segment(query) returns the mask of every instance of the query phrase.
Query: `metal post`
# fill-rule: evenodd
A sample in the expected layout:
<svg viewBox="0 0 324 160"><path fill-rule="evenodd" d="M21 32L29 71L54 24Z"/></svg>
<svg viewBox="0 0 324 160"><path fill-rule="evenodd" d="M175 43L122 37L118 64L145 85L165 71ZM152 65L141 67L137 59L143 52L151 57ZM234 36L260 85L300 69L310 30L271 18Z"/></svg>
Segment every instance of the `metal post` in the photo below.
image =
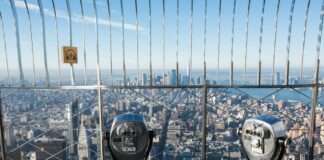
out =
<svg viewBox="0 0 324 160"><path fill-rule="evenodd" d="M264 14L266 1L264 0L263 1L261 16L261 22L260 29L259 44L259 58L258 71L258 75L257 84L260 85L261 83L261 63L262 65L261 61L262 47L263 30L264 18Z"/></svg>
<svg viewBox="0 0 324 160"><path fill-rule="evenodd" d="M123 76L124 86L128 85L127 84L126 77L127 76L126 73L125 55L125 29L124 25L125 27L124 17L124 13L123 0L120 0L121 13L122 17L122 43L123 59Z"/></svg>
<svg viewBox="0 0 324 160"><path fill-rule="evenodd" d="M103 138L104 133L103 122L102 107L102 103L101 86L101 79L100 68L99 51L99 42L98 25L98 17L96 1L94 0L93 0L93 4L95 17L95 24L96 38L96 42L97 60L97 75L98 93L98 103L99 121L99 126L100 144L100 159L103 160L104 160L104 147L103 143L104 137Z"/></svg>
<svg viewBox="0 0 324 160"><path fill-rule="evenodd" d="M202 114L203 118L202 127L202 159L205 160L206 160L206 131L207 115L207 105L206 107L207 101L207 86L206 82L204 82L203 89L203 107Z"/></svg>
<svg viewBox="0 0 324 160"><path fill-rule="evenodd" d="M61 64L60 60L61 62L60 57L60 52L59 45L60 47L59 38L58 23L56 9L55 5L54 0L52 0L52 4L54 15L55 21L56 35L57 54L58 62L58 85L61 86L61 71L60 62Z"/></svg>
<svg viewBox="0 0 324 160"><path fill-rule="evenodd" d="M69 0L66 0L66 2L68 13L69 30L70 40L70 47L72 47L73 38L72 29L72 22L70 2ZM75 84L75 75L74 70L72 62L70 65L71 75L71 85L74 86Z"/></svg>
<svg viewBox="0 0 324 160"><path fill-rule="evenodd" d="M272 85L274 85L274 80L275 64L275 59L276 51L277 35L278 20L280 5L280 0L278 0L276 13L275 24L275 31L274 35L275 35L274 39L273 48L273 54L272 69Z"/></svg>
<svg viewBox="0 0 324 160"><path fill-rule="evenodd" d="M219 64L220 56L220 39L221 41L220 37L221 23L221 10L222 0L219 0L219 6L218 21L218 42L217 46L218 45L217 64L217 83L219 86L220 82L220 62Z"/></svg>
<svg viewBox="0 0 324 160"><path fill-rule="evenodd" d="M251 0L249 0L248 3L247 15L246 22L246 27L245 42L245 54L244 58L245 56L244 61L244 85L246 84L246 80L247 66L247 60L248 44L248 39L249 23L249 18L250 12Z"/></svg>
<svg viewBox="0 0 324 160"><path fill-rule="evenodd" d="M176 38L176 46L177 44L176 49L177 47L176 52L176 85L179 86L179 60L178 62L179 55L178 57L179 53L179 0L177 0L177 19L176 17L177 21Z"/></svg>
<svg viewBox="0 0 324 160"><path fill-rule="evenodd" d="M149 72L150 78L149 85L152 86L153 79L152 72L152 27L151 12L151 0L149 0L149 27L150 25L149 30L149 36L150 34L149 38L150 36L149 40L150 50L149 54L150 52L149 57L150 57L149 60L150 58L149 67Z"/></svg>
<svg viewBox="0 0 324 160"><path fill-rule="evenodd" d="M166 82L165 73L166 73L165 70L165 35L166 37L165 33L166 29L165 24L165 0L163 0L163 21L162 19L163 27L163 85L167 85L166 84L165 80Z"/></svg>
<svg viewBox="0 0 324 160"><path fill-rule="evenodd" d="M295 3L295 0L292 0L290 10L289 24L288 29L288 35L287 42L288 40L287 47L287 51L286 66L286 73L285 84L288 85L289 83L289 71L290 63L289 59L290 53L291 37L292 25L293 16Z"/></svg>
<svg viewBox="0 0 324 160"><path fill-rule="evenodd" d="M112 32L111 21L110 0L107 0L108 15L109 17L109 34L110 32L109 37L109 44L110 48L109 46L110 50L109 49L110 53L110 82L111 80L110 84L112 87L114 82L113 75L113 68L112 53Z"/></svg>
<svg viewBox="0 0 324 160"><path fill-rule="evenodd" d="M1 155L4 160L7 160L6 153L6 144L4 134L4 128L3 119L2 108L2 104L1 91L1 87L0 90L0 121L1 125L0 123L1 135L1 146L2 150Z"/></svg>
<svg viewBox="0 0 324 160"><path fill-rule="evenodd" d="M33 72L33 85L36 86L35 66L35 56L33 39L32 28L31 21L31 17L29 9L27 2L27 0L24 0L24 2L26 9L28 17L29 32L31 45L32 56Z"/></svg>
<svg viewBox="0 0 324 160"><path fill-rule="evenodd" d="M305 43L306 36L307 26L308 16L310 5L311 0L308 0L307 7L306 6L306 11L304 23L304 30L302 44L302 52L301 59L300 74L300 82L298 83L302 84L303 82L303 71L304 59Z"/></svg>
<svg viewBox="0 0 324 160"><path fill-rule="evenodd" d="M80 0L80 5L82 17L82 29L83 41L83 45L84 61L84 77L85 85L87 85L87 67L86 52L86 42L85 27L85 20L83 5L82 0Z"/></svg>
<svg viewBox="0 0 324 160"><path fill-rule="evenodd" d="M309 147L308 156L310 160L314 159L313 158L314 142L314 137L316 126L316 108L317 104L318 90L318 78L319 68L320 60L318 59L317 61L315 75L314 74L315 86L313 87L312 96L312 102L311 119L311 124L309 138Z"/></svg>
<svg viewBox="0 0 324 160"><path fill-rule="evenodd" d="M14 18L15 25L14 29L15 27L16 44L17 51L18 57L18 64L19 70L20 86L25 86L24 79L23 66L22 67L21 48L20 39L19 28L19 24L18 19L17 12L14 0L10 0L9 2L10 2L11 7Z"/></svg>
<svg viewBox="0 0 324 160"><path fill-rule="evenodd" d="M209 1L205 0L205 8L204 23L204 49L203 53L204 59L203 59L204 61L203 66L204 64L203 68L204 66L204 80L206 83L206 38L207 34L206 36L207 32L207 5L208 7L207 2Z"/></svg>
<svg viewBox="0 0 324 160"><path fill-rule="evenodd" d="M191 9L190 24L190 51L189 66L189 85L193 84L192 83L191 81L192 77L192 55L193 49L192 51L193 37L193 0L191 0Z"/></svg>
<svg viewBox="0 0 324 160"><path fill-rule="evenodd" d="M139 26L138 21L138 4L137 0L135 0L135 4L136 20L136 53L137 57L136 55L137 59L136 57L137 61L137 84L139 87L140 83L139 66L139 37L138 30ZM163 59L164 63L163 71L166 71L165 70L165 53L164 51L164 55ZM164 0L163 3L164 5ZM166 72L162 72L164 73ZM162 74L164 75L166 74ZM163 9L164 11L164 8Z"/></svg>
<svg viewBox="0 0 324 160"><path fill-rule="evenodd" d="M320 63L320 58L319 58L321 46L322 35L324 18L324 0L322 2L321 14L320 17L319 29L317 45L316 52L317 50L316 68L314 76L314 85L312 93L312 102L311 119L311 123L309 139L309 143L308 158L311 160L313 159L314 143L314 137L316 126L316 110L318 94L318 88L319 84L318 82L318 78Z"/></svg>
<svg viewBox="0 0 324 160"><path fill-rule="evenodd" d="M230 68L231 66L230 71L230 85L233 85L233 60L234 48L233 50L234 44L234 32L235 22L236 6L236 0L234 0L234 4L232 18L232 28L231 43L231 61L230 66L231 64Z"/></svg>
<svg viewBox="0 0 324 160"><path fill-rule="evenodd" d="M101 85L102 84L98 83L98 110L100 115L99 116L99 125L100 129L99 127L100 139L100 148L101 146L100 150L101 154L100 152L100 159L103 160L104 160L104 154L105 156L104 150L105 152L104 147L104 141L103 143L104 137L102 136L106 135L102 132L104 132L103 121L104 123L103 119L102 110L102 98L101 89Z"/></svg>
<svg viewBox="0 0 324 160"><path fill-rule="evenodd" d="M8 62L8 57L7 46L6 35L4 27L3 19L1 11L0 12L0 21L2 29L2 34L4 45L5 58L6 64L7 80L8 87L9 86L11 86L10 77L9 67Z"/></svg>
<svg viewBox="0 0 324 160"><path fill-rule="evenodd" d="M45 75L45 80L46 86L49 86L50 85L49 74L47 60L47 50L46 39L46 35L45 30L46 32L45 24L44 11L42 3L42 0L38 0L39 9L41 17L41 21L42 25L41 29L42 33L43 51L44 59Z"/></svg>

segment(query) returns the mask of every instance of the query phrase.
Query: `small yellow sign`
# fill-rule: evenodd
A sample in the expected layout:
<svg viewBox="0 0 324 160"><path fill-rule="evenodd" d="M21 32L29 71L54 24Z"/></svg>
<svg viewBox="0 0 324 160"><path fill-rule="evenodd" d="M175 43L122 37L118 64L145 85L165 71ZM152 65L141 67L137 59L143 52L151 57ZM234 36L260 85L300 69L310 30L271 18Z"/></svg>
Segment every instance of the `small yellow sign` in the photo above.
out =
<svg viewBox="0 0 324 160"><path fill-rule="evenodd" d="M75 64L78 63L77 47L63 46L63 63Z"/></svg>

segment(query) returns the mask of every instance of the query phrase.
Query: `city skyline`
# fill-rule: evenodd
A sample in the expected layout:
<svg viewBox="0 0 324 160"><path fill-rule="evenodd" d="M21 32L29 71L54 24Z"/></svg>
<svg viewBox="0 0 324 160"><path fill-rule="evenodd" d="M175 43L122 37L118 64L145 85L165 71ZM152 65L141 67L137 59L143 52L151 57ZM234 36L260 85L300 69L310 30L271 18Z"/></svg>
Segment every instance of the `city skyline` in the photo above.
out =
<svg viewBox="0 0 324 160"><path fill-rule="evenodd" d="M206 60L208 68L217 68L218 18L219 1L208 0L207 11L207 27ZM263 39L261 55L262 67L272 68L272 58L275 23L276 1L266 1L262 39ZM247 68L257 68L259 39L259 30L261 18L262 1L251 1L249 23ZM125 39L126 68L136 68L136 33L135 0L124 3L125 29ZM162 68L163 64L160 60L163 55L163 14L162 1L152 1L152 51L152 57L153 69ZM237 1L234 34L234 68L244 68L244 57L247 5L247 1ZM305 52L304 67L314 67L314 61L316 57L316 44L320 14L320 0L312 0L310 6L307 27ZM179 0L179 68L185 69L189 60L190 46L190 2L186 2ZM204 1L194 1L193 20L193 62L193 68L203 68L203 61L204 17ZM221 24L220 67L225 68L230 68L230 56L233 1L222 2ZM109 52L109 20L106 0L97 0L99 32L99 45L100 65L102 69L110 69ZM292 25L291 57L290 55L291 67L299 67L301 51L303 23L306 7L306 1L297 1L294 9ZM176 66L176 51L176 1L166 1L166 51L166 66ZM285 67L285 61L286 53L288 30L288 22L290 1L281 1L279 12L276 52L277 52L275 67ZM148 57L149 53L149 23L148 4L143 1L138 1L139 27L139 42L140 68L149 68L149 63ZM94 12L91 0L84 0L84 5L86 40L87 68L96 68L96 58ZM122 68L122 43L120 5L119 1L111 1L113 68ZM20 25L19 31L21 39L22 56L24 57L23 69L31 69L31 47L28 27L22 27L29 23L26 14L26 8L22 0L14 0ZM48 59L48 67L57 69L57 53L55 32L47 32L51 30L55 31L53 12L51 1L43 1L44 8ZM14 24L9 1L2 1L0 7L4 21L4 28L7 35L7 46L9 54L9 69L17 69L15 38L13 30L8 30ZM79 63L74 65L74 69L82 69L84 65L82 39L82 16L79 2L71 3L72 17L73 45L79 48ZM31 15L34 46L36 59L43 59L41 29L37 1L27 1ZM57 7L58 29L60 46L69 45L68 21L65 1L54 1ZM35 68L43 68L43 61L36 61ZM61 65L63 69L68 69L69 65ZM3 49L0 53L4 57ZM324 54L320 54L321 59Z"/></svg>

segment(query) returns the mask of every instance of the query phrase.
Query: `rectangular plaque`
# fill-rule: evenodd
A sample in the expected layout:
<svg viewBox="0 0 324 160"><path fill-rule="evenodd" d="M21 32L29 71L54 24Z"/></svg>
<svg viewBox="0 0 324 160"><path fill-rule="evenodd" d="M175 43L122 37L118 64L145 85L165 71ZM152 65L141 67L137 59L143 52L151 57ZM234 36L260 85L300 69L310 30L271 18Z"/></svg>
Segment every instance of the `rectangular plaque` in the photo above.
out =
<svg viewBox="0 0 324 160"><path fill-rule="evenodd" d="M78 63L78 60L77 47L63 46L63 63L75 64Z"/></svg>

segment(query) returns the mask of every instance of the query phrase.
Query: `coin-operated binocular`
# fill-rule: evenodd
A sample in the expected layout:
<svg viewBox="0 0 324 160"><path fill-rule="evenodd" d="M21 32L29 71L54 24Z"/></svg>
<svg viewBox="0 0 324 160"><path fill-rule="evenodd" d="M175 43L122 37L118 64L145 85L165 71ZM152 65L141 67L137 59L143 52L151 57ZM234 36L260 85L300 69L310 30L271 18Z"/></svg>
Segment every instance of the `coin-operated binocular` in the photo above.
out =
<svg viewBox="0 0 324 160"><path fill-rule="evenodd" d="M238 128L238 133L242 145L249 160L276 160L281 159L285 153L286 148L290 140L286 136L286 129L282 121L274 117L267 115L260 115L253 118L246 120L242 128Z"/></svg>
<svg viewBox="0 0 324 160"><path fill-rule="evenodd" d="M142 116L134 114L123 114L116 117L113 121L112 126L110 132L107 132L106 135L108 144L108 148L114 160L127 160L125 159L134 160L146 160L149 155L155 135L154 131L148 130L145 124L145 120Z"/></svg>

